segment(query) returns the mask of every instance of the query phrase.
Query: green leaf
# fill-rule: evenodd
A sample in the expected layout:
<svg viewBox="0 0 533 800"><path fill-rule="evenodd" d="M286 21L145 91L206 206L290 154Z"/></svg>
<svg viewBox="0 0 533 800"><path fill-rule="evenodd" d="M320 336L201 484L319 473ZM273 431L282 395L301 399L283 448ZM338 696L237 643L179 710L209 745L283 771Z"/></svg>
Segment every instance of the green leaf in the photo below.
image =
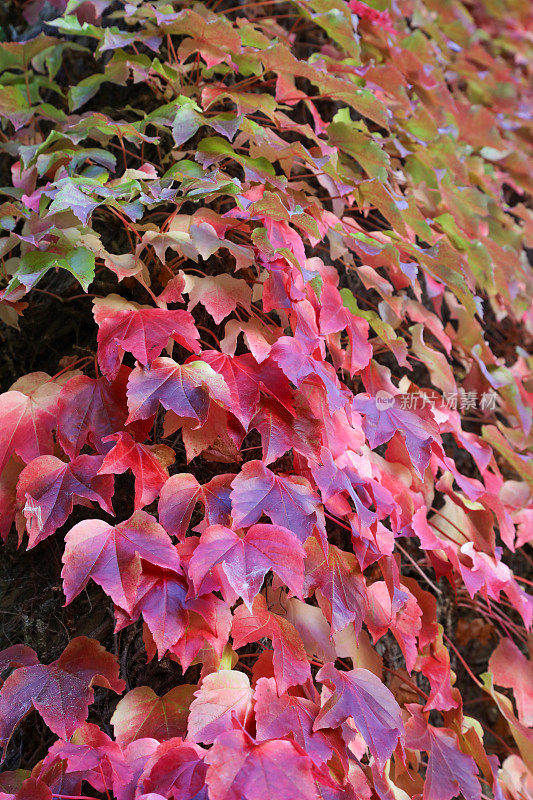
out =
<svg viewBox="0 0 533 800"><path fill-rule="evenodd" d="M533 467L530 457L523 457L516 453L509 443L496 426L492 425L482 426L482 437L486 441L504 458L520 477L533 487Z"/></svg>
<svg viewBox="0 0 533 800"><path fill-rule="evenodd" d="M180 107L175 115L172 125L172 133L176 145L180 146L190 139L197 131L203 123L203 117L189 104L185 104Z"/></svg>
<svg viewBox="0 0 533 800"><path fill-rule="evenodd" d="M105 74L95 74L89 76L81 81L78 85L70 87L68 95L69 110L73 111L82 106L97 94L101 86L107 79Z"/></svg>
<svg viewBox="0 0 533 800"><path fill-rule="evenodd" d="M40 35L25 42L7 42L0 44L0 71L16 67L22 69L26 69L32 60L38 55L44 51L54 46L59 45L59 39L41 34Z"/></svg>
<svg viewBox="0 0 533 800"><path fill-rule="evenodd" d="M19 85L5 85L0 87L0 117L5 117L18 129L28 121L32 114L25 91Z"/></svg>
<svg viewBox="0 0 533 800"><path fill-rule="evenodd" d="M80 23L76 15L72 14L64 14L64 15L48 22L49 25L55 27L65 34L83 36L87 36L99 39L103 38L104 34L104 30L86 22Z"/></svg>
<svg viewBox="0 0 533 800"><path fill-rule="evenodd" d="M75 86L71 87L68 94L69 106L71 111L75 110L86 103L97 94L101 86L105 82L109 82L125 86L129 75L129 70L127 64L123 62L113 62L107 66L105 73L101 74L94 74L87 77Z"/></svg>
<svg viewBox="0 0 533 800"><path fill-rule="evenodd" d="M66 269L79 281L85 291L87 291L95 276L95 257L93 253L84 247L77 247L66 256L67 265Z"/></svg>
<svg viewBox="0 0 533 800"><path fill-rule="evenodd" d="M377 178L383 181L387 180L390 161L388 154L381 148L379 144L368 135L357 129L355 124L347 124L341 121L334 121L328 127L328 136L331 145L337 147L357 161L371 178Z"/></svg>
<svg viewBox="0 0 533 800"><path fill-rule="evenodd" d="M27 291L34 287L41 278L52 268L64 269L71 273L79 282L85 291L88 291L89 286L94 279L95 271L95 259L94 254L84 247L78 247L63 255L46 251L30 251L22 256L18 267L5 291L6 295L23 285Z"/></svg>

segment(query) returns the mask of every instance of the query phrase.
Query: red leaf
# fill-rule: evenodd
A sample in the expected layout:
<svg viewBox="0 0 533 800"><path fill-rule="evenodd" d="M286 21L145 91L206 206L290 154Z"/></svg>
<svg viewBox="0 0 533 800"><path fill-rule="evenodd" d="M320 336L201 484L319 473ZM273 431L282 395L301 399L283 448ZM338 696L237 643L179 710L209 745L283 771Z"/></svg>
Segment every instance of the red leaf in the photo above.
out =
<svg viewBox="0 0 533 800"><path fill-rule="evenodd" d="M16 644L0 652L0 675L8 668L27 666L31 666L39 663L38 657L33 649L27 646L20 644Z"/></svg>
<svg viewBox="0 0 533 800"><path fill-rule="evenodd" d="M177 572L180 566L179 557L168 535L153 517L143 511L137 511L131 518L114 527L101 520L92 519L83 521L74 526L66 536L62 575L67 604L86 586L90 578L100 585L116 604L128 612L132 610L141 573L141 558L155 566Z"/></svg>
<svg viewBox="0 0 533 800"><path fill-rule="evenodd" d="M118 373L124 350L133 354L136 360L145 366L149 364L159 355L172 336L189 351L198 352L200 348L198 344L199 335L192 316L188 311L139 306L135 303L125 301L117 295L111 294L104 298L95 298L93 312L95 321L99 327L98 336L98 361L103 373L112 381Z"/></svg>
<svg viewBox="0 0 533 800"><path fill-rule="evenodd" d="M23 461L27 463L41 455L53 453L52 429L56 426L57 404L61 387L45 372L37 372L26 375L14 384L11 390L0 395L0 416L2 420L0 431L0 474L12 453L17 453Z"/></svg>
<svg viewBox="0 0 533 800"><path fill-rule="evenodd" d="M249 311L251 298L251 289L244 280L235 278L227 273L223 273L218 275L201 278L189 274L185 275L185 285L183 292L189 295L189 301L188 310L190 311L200 302L212 317L217 326L232 312L240 305L245 309Z"/></svg>
<svg viewBox="0 0 533 800"><path fill-rule="evenodd" d="M67 773L71 776L77 775L85 780L99 792L106 792L111 786L122 785L131 778L131 770L119 745L93 723L83 723L74 733L70 742L56 741L49 751L48 758L55 756L66 768Z"/></svg>
<svg viewBox="0 0 533 800"><path fill-rule="evenodd" d="M329 662L317 674L317 679L334 691L321 708L314 725L314 731L329 727L335 728L352 716L356 727L363 737L372 755L381 766L392 754L403 731L403 726L400 709L389 689L369 670L358 668L345 673L339 671Z"/></svg>
<svg viewBox="0 0 533 800"><path fill-rule="evenodd" d="M405 594L406 598L401 608L394 613L392 609L392 602L389 591L384 581L375 581L368 589L369 610L365 618L365 623L373 638L374 643L390 630L397 640L406 661L406 666L409 673L413 668L418 654L417 645L417 635L420 630L422 613L414 597L404 585L400 585L401 592Z"/></svg>
<svg viewBox="0 0 533 800"><path fill-rule="evenodd" d="M364 3L359 0L351 0L348 4L351 10L362 19L367 20L375 24L389 33L396 35L396 31L393 26L388 10L382 11L380 12Z"/></svg>
<svg viewBox="0 0 533 800"><path fill-rule="evenodd" d="M160 698L150 687L144 686L136 687L127 693L118 703L111 719L116 740L122 749L135 740L146 738L156 739L161 742L179 736L185 737L187 726L187 720L190 704L193 699L195 686L188 684L183 684L173 688Z"/></svg>
<svg viewBox="0 0 533 800"><path fill-rule="evenodd" d="M239 421L231 414L216 403L210 403L207 421L200 427L183 422L172 411L166 412L164 430L165 437L171 429L175 430L182 426L182 439L185 447L188 463L202 453L205 461L214 461L226 463L238 463L242 457L239 450L246 433Z"/></svg>
<svg viewBox="0 0 533 800"><path fill-rule="evenodd" d="M201 535L200 542L194 552L189 563L188 571L197 593L202 594L222 587L212 585L215 580L211 573L213 566L220 564L231 586L244 601L251 612L253 600L260 590L266 573L271 569L283 580L293 593L301 596L303 584L303 560L305 552L301 544L291 531L279 526L258 524L251 526L243 538L227 527L216 525L208 527Z"/></svg>
<svg viewBox="0 0 533 800"><path fill-rule="evenodd" d="M331 413L334 413L345 406L349 399L349 392L340 384L335 371L331 364L321 359L314 358L312 354L306 351L304 344L297 338L282 336L274 344L271 351L271 356L279 365L285 374L295 386L299 387L305 379L311 376L317 376L326 389L328 402Z"/></svg>
<svg viewBox="0 0 533 800"><path fill-rule="evenodd" d="M328 742L326 734L321 731L313 731L313 725L319 710L319 706L311 700L305 698L283 694L279 696L276 690L276 684L274 678L260 678L257 683L254 695L255 712L257 732L256 737L259 741L281 738L291 734L294 739L317 764L325 763L331 756L332 748Z"/></svg>
<svg viewBox="0 0 533 800"><path fill-rule="evenodd" d="M99 470L99 474L119 474L131 469L135 477L135 511L151 503L158 495L163 485L168 478L167 468L175 461L175 453L171 448L161 444L149 445L138 444L128 433L121 432L107 437L103 441L116 441L114 447L107 453Z"/></svg>
<svg viewBox="0 0 533 800"><path fill-rule="evenodd" d="M246 367L248 363L243 356L231 357L217 351L206 351L201 356L223 377L230 393L232 412L246 429L247 429L256 410L260 394L260 382L257 375L251 375Z"/></svg>
<svg viewBox="0 0 533 800"><path fill-rule="evenodd" d="M172 476L168 479L161 490L158 508L159 519L166 530L172 535L176 536L181 540L185 538L192 515L197 503L200 499L202 488L195 477L189 473L180 473Z"/></svg>
<svg viewBox="0 0 533 800"><path fill-rule="evenodd" d="M178 642L186 630L189 619L188 611L187 590L183 577L174 573L156 569L150 570L145 568L136 592L135 603L131 612L131 621L137 619L141 613L152 635L158 650L159 656L163 657L166 651Z"/></svg>
<svg viewBox="0 0 533 800"><path fill-rule="evenodd" d="M533 727L533 665L523 654L511 639L506 638L501 640L489 660L489 671L493 673L494 684L512 689L516 702L519 718L523 724L529 727Z"/></svg>
<svg viewBox="0 0 533 800"><path fill-rule="evenodd" d="M300 476L290 476L274 475L261 461L250 461L245 464L233 482L231 496L234 523L238 527L246 527L258 521L263 513L267 514L275 524L280 525L292 531L303 543L313 531L313 527L317 524L317 515L320 506L318 497L307 480Z"/></svg>
<svg viewBox="0 0 533 800"><path fill-rule="evenodd" d="M64 387L59 398L58 433L60 444L69 457L74 458L86 443L91 444L97 451L104 453L110 449L111 445L104 445L102 440L123 427L127 417L120 397L113 390L113 386L105 378L95 379L83 375L72 378Z"/></svg>
<svg viewBox="0 0 533 800"><path fill-rule="evenodd" d="M122 748L96 725L91 723L86 723L76 730L72 738L72 744L77 746L84 752L82 758L86 758L85 753L88 751L96 756L98 763L91 772L85 771L85 778L98 792L107 794L111 785L118 796L117 788L124 786L132 776L132 771L125 758Z"/></svg>
<svg viewBox="0 0 533 800"><path fill-rule="evenodd" d="M209 648L210 654L215 653L220 659L228 641L232 620L231 611L227 604L213 594L206 598L201 598L188 602L189 613L187 629L178 642L170 648L170 652L178 658L185 671L202 648Z"/></svg>
<svg viewBox="0 0 533 800"><path fill-rule="evenodd" d="M330 544L327 560L315 539L310 539L306 546L308 557L305 564L306 574L306 591L319 590L318 598L321 605L325 605L324 613L331 624L334 632L343 630L349 623L353 622L356 635L361 629L362 623L368 608L368 597L365 580L355 557L350 553L345 552Z"/></svg>
<svg viewBox="0 0 533 800"><path fill-rule="evenodd" d="M231 485L234 478L234 473L223 474L217 475L201 487L200 499L204 506L205 516L205 523L209 525L216 524L220 524L224 525L229 524L231 517Z"/></svg>
<svg viewBox="0 0 533 800"><path fill-rule="evenodd" d="M284 692L291 686L305 683L310 676L310 668L306 653L299 635L293 625L285 618L268 610L265 599L261 594L255 598L251 613L243 604L235 610L232 631L234 648L238 649L246 644L257 641L265 637L271 639L274 651L273 659L276 682L280 694Z"/></svg>
<svg viewBox="0 0 533 800"><path fill-rule="evenodd" d="M8 795L0 792L0 800L11 800L12 797L15 800L53 800L52 792L47 784L41 780L30 777L23 781L18 791L13 795Z"/></svg>
<svg viewBox="0 0 533 800"><path fill-rule="evenodd" d="M104 442L105 438L124 428L127 414L126 397L126 382L131 371L123 365L115 381L111 383L104 378L92 379L86 376L77 376L68 381L61 391L58 406L58 433L59 441L65 452L71 458L75 457L87 443L102 454L111 450L111 445ZM142 433L151 427L151 421L131 429L139 432L138 438L143 439Z"/></svg>
<svg viewBox="0 0 533 800"><path fill-rule="evenodd" d="M265 392L276 399L290 413L294 413L292 402L292 392L289 382L281 370L271 359L266 359L259 365L250 353L239 356L232 357L217 351L204 351L201 356L218 373L224 378L231 397L230 409L240 422L247 429L257 409L261 391Z"/></svg>
<svg viewBox="0 0 533 800"><path fill-rule="evenodd" d="M358 371L367 366L372 356L373 350L368 338L369 325L366 320L353 314L343 305L341 296L337 287L326 281L321 289L320 306L320 332L324 335L335 333L346 329L349 339L349 348L343 352L343 365L350 373L352 377Z"/></svg>
<svg viewBox="0 0 533 800"><path fill-rule="evenodd" d="M442 633L439 633L438 638L425 647L417 656L416 669L421 671L429 680L431 688L430 694L424 710L438 709L444 711L455 708L459 705L459 701L452 690L452 680L449 653L442 640Z"/></svg>
<svg viewBox="0 0 533 800"><path fill-rule="evenodd" d="M263 460L265 464L271 463L288 451L292 449L308 458L316 458L320 450L320 436L321 426L318 420L303 406L297 408L297 416L293 416L279 403L274 399L266 397L262 399L258 411L250 422L250 428L256 428L261 435L263 454Z"/></svg>
<svg viewBox="0 0 533 800"><path fill-rule="evenodd" d="M450 800L462 793L467 800L481 800L481 786L476 776L478 771L474 759L460 750L456 734L448 728L436 728L428 724L421 711L421 707L414 704L410 704L406 706L412 715L406 726L406 747L427 751L429 756L424 784L423 800Z"/></svg>
<svg viewBox="0 0 533 800"><path fill-rule="evenodd" d="M241 725L245 726L252 711L252 692L248 678L244 673L232 670L220 670L205 676L200 688L195 694L195 698L191 705L188 726L188 739L195 742L212 743L221 734L234 728L232 718L234 715Z"/></svg>
<svg viewBox="0 0 533 800"><path fill-rule="evenodd" d="M81 785L82 777L79 773L73 772L67 772L68 768L67 762L55 756L55 751L56 747L63 744L62 740L56 740L41 763L33 772L34 776L45 782L50 788L54 792L58 794L69 794L78 796L81 791Z"/></svg>
<svg viewBox="0 0 533 800"><path fill-rule="evenodd" d="M235 730L220 735L205 757L205 761L209 766L206 777L210 800L264 800L269 797L278 800L315 800L317 793L315 786L311 760L294 742L283 740L274 740L255 744L244 731Z"/></svg>
<svg viewBox="0 0 533 800"><path fill-rule="evenodd" d="M231 520L230 486L234 478L233 474L215 476L211 481L201 486L194 476L189 473L180 473L170 477L161 490L158 510L160 522L170 534L176 536L180 539L184 539L194 510L198 501L204 505L206 522L211 525L216 524L228 525Z"/></svg>
<svg viewBox="0 0 533 800"><path fill-rule="evenodd" d="M188 800L196 797L205 785L206 766L204 762L204 750L196 744L183 742L181 738L174 738L168 741L161 743L147 762L143 772L139 779L137 792L141 796L153 792L164 797L172 796L178 800Z"/></svg>
<svg viewBox="0 0 533 800"><path fill-rule="evenodd" d="M9 458L0 475L0 507L3 511L0 515L0 539L6 542L8 538L12 525L19 507L17 502L16 491L19 476L25 464L16 456L14 455Z"/></svg>
<svg viewBox="0 0 533 800"><path fill-rule="evenodd" d="M129 413L128 422L151 417L157 411L160 403L168 410L174 411L179 417L196 420L200 425L206 421L211 397L225 405L230 405L231 400L225 381L205 361L193 361L183 365L178 364L170 358L156 358L150 368L135 367L129 379L127 392Z"/></svg>
<svg viewBox="0 0 533 800"><path fill-rule="evenodd" d="M105 650L96 640L80 637L72 640L58 660L49 665L38 664L17 669L6 680L0 692L0 743L5 749L16 726L34 707L51 730L63 739L68 739L86 719L89 705L93 702L93 692L91 686L95 684L111 689L120 694L126 685L119 677L117 658Z"/></svg>
<svg viewBox="0 0 533 800"><path fill-rule="evenodd" d="M52 534L67 521L74 504L88 500L95 501L107 512L112 513L113 478L97 475L102 463L102 456L80 455L67 464L54 456L42 456L32 461L22 470L17 487L17 501L19 508L23 508L29 538L28 549L32 548L41 541Z"/></svg>

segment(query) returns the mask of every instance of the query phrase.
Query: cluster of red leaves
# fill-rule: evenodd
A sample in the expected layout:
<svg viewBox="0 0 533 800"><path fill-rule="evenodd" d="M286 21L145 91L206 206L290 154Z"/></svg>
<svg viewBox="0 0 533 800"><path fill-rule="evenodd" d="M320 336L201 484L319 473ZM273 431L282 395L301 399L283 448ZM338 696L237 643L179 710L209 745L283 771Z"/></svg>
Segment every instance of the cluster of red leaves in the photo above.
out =
<svg viewBox="0 0 533 800"><path fill-rule="evenodd" d="M0 46L0 105L7 132L0 145L11 160L12 186L5 189L1 318L12 326L52 275L63 274L65 303L92 287L96 356L62 362L55 377L39 371L22 377L0 397L0 532L6 540L14 522L20 542L31 549L51 535L64 536L62 583L67 605L93 580L113 603L117 632L141 619L147 656L197 668L198 684L181 681L161 698L148 686L136 686L121 697L110 721L114 737L87 720L95 684L120 694L125 690L116 659L92 638L74 638L57 661L43 665L32 648L17 644L0 653L0 738L5 752L16 726L33 709L59 738L30 774L18 770L0 777L0 800L76 798L89 789L121 800L344 800L526 798L533 787L533 671L524 651L533 614L527 579L515 576L509 564L533 540L532 397L532 277L525 250L533 246L529 3L516 1L510 13L496 4L401 0L383 11L356 0L299 0L206 6L163 1L56 0L58 34ZM466 715L437 611L443 583L499 637L483 676L463 667L505 723L517 749L500 764L478 719ZM133 474L131 502L115 495L116 475ZM493 333L503 321L518 337L504 348ZM107 109L103 97L109 83L125 107ZM398 654L394 669L381 658L392 647ZM73 525L74 505L87 509Z"/></svg>

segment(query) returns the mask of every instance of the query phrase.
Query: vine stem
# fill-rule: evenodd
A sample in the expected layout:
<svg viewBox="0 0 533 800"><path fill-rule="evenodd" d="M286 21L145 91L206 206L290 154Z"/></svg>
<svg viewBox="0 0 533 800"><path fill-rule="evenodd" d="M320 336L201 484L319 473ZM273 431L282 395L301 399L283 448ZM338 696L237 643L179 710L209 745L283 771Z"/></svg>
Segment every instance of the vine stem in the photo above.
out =
<svg viewBox="0 0 533 800"><path fill-rule="evenodd" d="M510 747L500 735L495 732L493 728L490 728L480 720L478 720L480 725L498 741L499 741L509 754L514 754L515 751Z"/></svg>
<svg viewBox="0 0 533 800"><path fill-rule="evenodd" d="M68 366L62 369L50 378L50 380L54 380L66 372L70 371L76 366L83 362L90 361L92 358L92 356L86 356L82 357Z"/></svg>
<svg viewBox="0 0 533 800"><path fill-rule="evenodd" d="M442 591L436 585L425 573L419 565L415 561L409 553L403 548L399 544L396 539L395 546L400 552L411 564L424 579L429 586L439 595L442 595Z"/></svg>
<svg viewBox="0 0 533 800"><path fill-rule="evenodd" d="M428 702L430 696L417 686L414 682L402 675L397 671L384 665L383 668L386 671L395 676L403 683L408 686L416 692Z"/></svg>
<svg viewBox="0 0 533 800"><path fill-rule="evenodd" d="M99 771L101 775L104 788L107 799L107 800L111 800L111 797L108 789L107 784L102 767L101 763L98 764Z"/></svg>
<svg viewBox="0 0 533 800"><path fill-rule="evenodd" d="M456 655L467 672L471 678L476 684L479 688L484 689L483 684L479 680L474 674L460 653L458 649L449 637L443 631L443 637L446 641L449 646L453 649Z"/></svg>
<svg viewBox="0 0 533 800"><path fill-rule="evenodd" d="M221 348L221 344L219 339L215 333L203 325L197 324L197 328L206 332L210 334L216 342L218 346L219 350Z"/></svg>

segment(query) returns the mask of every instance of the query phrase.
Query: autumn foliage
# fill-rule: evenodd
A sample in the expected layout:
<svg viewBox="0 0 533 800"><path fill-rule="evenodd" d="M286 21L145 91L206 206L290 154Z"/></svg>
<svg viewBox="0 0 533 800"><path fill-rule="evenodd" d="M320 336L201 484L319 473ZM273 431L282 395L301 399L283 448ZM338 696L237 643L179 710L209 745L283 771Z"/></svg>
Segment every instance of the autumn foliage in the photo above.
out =
<svg viewBox="0 0 533 800"><path fill-rule="evenodd" d="M5 548L41 551L54 536L63 562L56 588L67 607L97 583L97 600L114 614L114 637L75 635L54 661L22 637L0 652L0 745L8 764L16 731L24 751L28 720L38 714L55 737L46 753L0 774L0 800L96 797L120 800L523 800L533 796L533 667L527 650L533 616L532 315L533 17L529 0L392 0L281 0L194 2L155 0L53 0L43 32L0 45L0 93L2 169L0 315L4 330L24 340L24 322L44 297L83 320L49 370L22 374L0 394L0 532ZM129 630L141 642L147 664L164 664L168 685L132 682L121 635ZM38 28L42 2L15 3Z"/></svg>

